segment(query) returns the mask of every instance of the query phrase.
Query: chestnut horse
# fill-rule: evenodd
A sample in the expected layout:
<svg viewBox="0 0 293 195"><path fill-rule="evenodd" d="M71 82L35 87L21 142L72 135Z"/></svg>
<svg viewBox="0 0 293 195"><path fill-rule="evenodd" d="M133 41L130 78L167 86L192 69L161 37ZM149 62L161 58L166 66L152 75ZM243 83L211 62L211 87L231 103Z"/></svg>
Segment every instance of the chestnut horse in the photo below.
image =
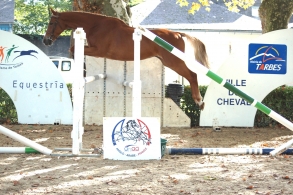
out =
<svg viewBox="0 0 293 195"><path fill-rule="evenodd" d="M51 9L52 15L45 35L42 42L46 45L51 45L64 30L69 29L75 29L79 27L82 27L86 33L87 42L88 44L84 49L84 55L99 57L123 61L134 61L134 42L132 38L134 30L135 29L125 24L122 20L112 17L97 14L82 12L57 12ZM204 107L204 103L198 87L197 74L189 70L183 61L155 43L147 38L143 36L141 42L141 52L140 56L142 60L151 57L157 57L161 60L163 64L176 72L180 75L186 78L189 82L191 87L192 97L202 110ZM175 32L165 29L153 29L152 32L174 46L178 49L184 52L186 44L193 46L194 56L197 61L204 66L209 67L205 45L199 40L184 33ZM71 47L71 51L75 50ZM186 40L188 43L184 44Z"/></svg>

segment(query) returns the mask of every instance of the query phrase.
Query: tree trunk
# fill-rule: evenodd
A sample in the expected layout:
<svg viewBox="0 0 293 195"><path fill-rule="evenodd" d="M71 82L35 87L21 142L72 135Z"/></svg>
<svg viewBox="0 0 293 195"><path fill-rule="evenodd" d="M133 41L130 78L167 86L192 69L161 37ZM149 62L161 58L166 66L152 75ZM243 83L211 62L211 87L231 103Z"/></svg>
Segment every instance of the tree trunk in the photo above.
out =
<svg viewBox="0 0 293 195"><path fill-rule="evenodd" d="M118 18L125 22L127 25L132 26L131 17L131 13L130 8L128 5L129 0L73 0L73 11L81 11L95 13L102 14L104 15ZM73 33L72 31L70 42L70 46L71 48L74 44ZM86 76L86 64L84 64L84 76ZM73 59L73 53L69 52L69 56Z"/></svg>
<svg viewBox="0 0 293 195"><path fill-rule="evenodd" d="M118 18L124 21L126 24L131 25L131 13L129 8L128 3L129 0L74 0L73 3L73 10L76 11L81 11L101 14Z"/></svg>
<svg viewBox="0 0 293 195"><path fill-rule="evenodd" d="M262 30L262 34L269 32L281 29L287 29L288 27L289 20L292 15L293 11L293 0L263 0L259 8L259 16L261 20Z"/></svg>

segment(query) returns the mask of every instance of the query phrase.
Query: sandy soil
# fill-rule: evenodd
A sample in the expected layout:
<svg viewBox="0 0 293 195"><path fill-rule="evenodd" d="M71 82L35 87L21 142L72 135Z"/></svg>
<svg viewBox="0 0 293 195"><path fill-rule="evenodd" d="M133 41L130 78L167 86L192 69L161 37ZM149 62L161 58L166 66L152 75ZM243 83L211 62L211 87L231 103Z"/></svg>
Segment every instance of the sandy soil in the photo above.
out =
<svg viewBox="0 0 293 195"><path fill-rule="evenodd" d="M68 157L52 157L40 154L0 154L0 194L125 194L235 194L263 194L267 195L284 194L293 194L292 190L293 169L292 171L293 159L291 155L278 155L274 157L266 155L166 155L160 160L125 161L105 160L103 156L94 158ZM222 128L220 132L214 131L210 128L161 128L161 136L168 140L167 147L193 148L204 147L265 147L274 148L293 138L293 132L281 127L276 128ZM53 150L56 147L71 147L71 141L70 134L72 126L24 125L6 125L6 127ZM102 126L86 126L83 138L84 142L84 148L96 148L102 146ZM11 146L23 146L17 142L1 134L0 141L2 147Z"/></svg>

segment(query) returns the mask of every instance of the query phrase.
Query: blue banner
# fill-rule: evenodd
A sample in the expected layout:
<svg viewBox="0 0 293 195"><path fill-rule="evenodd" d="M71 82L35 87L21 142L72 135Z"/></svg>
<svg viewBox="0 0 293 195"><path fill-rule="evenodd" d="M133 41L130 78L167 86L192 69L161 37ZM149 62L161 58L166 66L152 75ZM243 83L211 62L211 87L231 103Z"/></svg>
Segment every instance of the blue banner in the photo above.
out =
<svg viewBox="0 0 293 195"><path fill-rule="evenodd" d="M260 44L251 43L249 46L248 67L248 71L249 73L258 74L286 74L287 72L287 46L282 44Z"/></svg>

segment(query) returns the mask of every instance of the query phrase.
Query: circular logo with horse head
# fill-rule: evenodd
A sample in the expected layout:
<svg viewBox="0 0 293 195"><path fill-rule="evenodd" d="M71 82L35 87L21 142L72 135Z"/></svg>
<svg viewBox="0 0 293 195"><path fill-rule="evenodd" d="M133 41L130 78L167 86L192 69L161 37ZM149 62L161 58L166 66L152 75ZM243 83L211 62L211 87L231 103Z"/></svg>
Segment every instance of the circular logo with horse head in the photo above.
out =
<svg viewBox="0 0 293 195"><path fill-rule="evenodd" d="M118 152L123 155L130 157L135 157L142 154L147 150L151 143L151 136L150 131L147 125L142 121L138 119L134 120L133 119L126 121L126 119L123 119L116 124L112 132L112 142Z"/></svg>

